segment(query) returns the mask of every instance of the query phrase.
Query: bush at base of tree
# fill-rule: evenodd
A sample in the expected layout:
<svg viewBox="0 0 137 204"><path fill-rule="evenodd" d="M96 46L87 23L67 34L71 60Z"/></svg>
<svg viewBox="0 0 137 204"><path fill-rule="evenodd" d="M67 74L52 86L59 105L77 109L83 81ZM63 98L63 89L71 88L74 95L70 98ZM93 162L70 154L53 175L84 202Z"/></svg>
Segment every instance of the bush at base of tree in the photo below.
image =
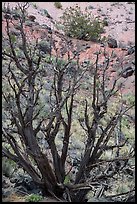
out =
<svg viewBox="0 0 137 204"><path fill-rule="evenodd" d="M28 202L40 202L38 201L42 200L42 196L34 194L32 194L30 195L26 198L27 203Z"/></svg>

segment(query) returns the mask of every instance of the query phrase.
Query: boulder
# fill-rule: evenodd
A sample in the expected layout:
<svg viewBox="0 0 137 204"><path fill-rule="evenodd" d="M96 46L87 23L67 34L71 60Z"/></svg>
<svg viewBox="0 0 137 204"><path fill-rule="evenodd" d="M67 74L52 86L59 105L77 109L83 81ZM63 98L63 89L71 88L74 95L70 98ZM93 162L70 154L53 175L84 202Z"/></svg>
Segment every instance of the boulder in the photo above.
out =
<svg viewBox="0 0 137 204"><path fill-rule="evenodd" d="M117 48L118 47L117 42L114 38L110 37L108 37L107 44L108 42L108 47L113 48Z"/></svg>
<svg viewBox="0 0 137 204"><path fill-rule="evenodd" d="M124 78L128 78L128 77L133 75L134 71L134 69L130 66L126 68L121 72L121 76Z"/></svg>
<svg viewBox="0 0 137 204"><path fill-rule="evenodd" d="M30 21L34 22L36 18L34 15L29 15L28 18Z"/></svg>

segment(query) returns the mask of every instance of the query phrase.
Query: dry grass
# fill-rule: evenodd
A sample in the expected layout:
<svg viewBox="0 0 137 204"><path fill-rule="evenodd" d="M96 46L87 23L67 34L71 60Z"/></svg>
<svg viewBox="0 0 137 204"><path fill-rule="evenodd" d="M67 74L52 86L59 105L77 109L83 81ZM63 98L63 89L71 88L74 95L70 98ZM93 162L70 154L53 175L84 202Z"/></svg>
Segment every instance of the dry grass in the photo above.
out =
<svg viewBox="0 0 137 204"><path fill-rule="evenodd" d="M15 193L11 193L8 197L2 199L2 202L25 202L25 196L20 196Z"/></svg>

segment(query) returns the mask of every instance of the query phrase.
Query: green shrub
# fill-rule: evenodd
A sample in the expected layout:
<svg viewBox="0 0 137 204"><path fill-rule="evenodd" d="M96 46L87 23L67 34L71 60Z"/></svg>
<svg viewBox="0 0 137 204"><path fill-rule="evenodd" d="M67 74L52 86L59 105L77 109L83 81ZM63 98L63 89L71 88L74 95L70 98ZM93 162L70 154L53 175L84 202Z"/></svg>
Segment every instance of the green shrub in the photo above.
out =
<svg viewBox="0 0 137 204"><path fill-rule="evenodd" d="M127 104L132 105L136 104L135 103L135 95L128 93L129 94L125 94L125 96L123 98Z"/></svg>
<svg viewBox="0 0 137 204"><path fill-rule="evenodd" d="M32 2L33 7L36 9L38 9L38 6L36 5L37 4Z"/></svg>
<svg viewBox="0 0 137 204"><path fill-rule="evenodd" d="M32 195L27 196L26 201L29 202L38 202L43 199L43 197L39 195L35 194L30 194Z"/></svg>
<svg viewBox="0 0 137 204"><path fill-rule="evenodd" d="M59 2L54 2L54 6L59 9L63 8L62 7L62 4Z"/></svg>
<svg viewBox="0 0 137 204"><path fill-rule="evenodd" d="M2 157L2 171L4 176L5 174L5 176L10 178L16 167L15 161L14 163L13 161L8 159L4 157L3 159Z"/></svg>
<svg viewBox="0 0 137 204"><path fill-rule="evenodd" d="M68 184L70 181L70 176L68 175L65 177L64 184Z"/></svg>
<svg viewBox="0 0 137 204"><path fill-rule="evenodd" d="M103 23L100 22L98 18L94 18L90 12L89 13L87 9L85 9L85 13L81 11L79 6L77 5L74 7L66 8L63 14L64 15L60 17L61 19L60 24L64 25L63 30L67 36L79 39L95 41L97 41L100 39L100 35L103 31Z"/></svg>

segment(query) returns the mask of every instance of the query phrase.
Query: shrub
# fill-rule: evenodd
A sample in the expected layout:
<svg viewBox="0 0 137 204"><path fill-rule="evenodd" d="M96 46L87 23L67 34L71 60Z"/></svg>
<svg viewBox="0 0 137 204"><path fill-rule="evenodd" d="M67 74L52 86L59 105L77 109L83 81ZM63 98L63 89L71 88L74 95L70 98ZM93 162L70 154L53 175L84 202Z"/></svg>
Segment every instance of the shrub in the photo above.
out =
<svg viewBox="0 0 137 204"><path fill-rule="evenodd" d="M38 48L39 46L40 51L43 51L46 55L46 53L50 54L51 52L51 47L49 42L44 40L41 40L39 43Z"/></svg>
<svg viewBox="0 0 137 204"><path fill-rule="evenodd" d="M3 175L5 175L7 177L11 177L11 176L14 171L16 167L15 161L14 163L13 161L6 158L2 158L2 167Z"/></svg>
<svg viewBox="0 0 137 204"><path fill-rule="evenodd" d="M63 29L63 30L67 36L85 40L97 41L100 39L100 35L103 31L103 23L102 25L98 18L94 18L91 14L91 13L86 10L88 9L85 9L85 13L81 11L79 6L77 4L76 7L72 7L65 9L65 10L62 17L61 15L61 19L60 23L64 26Z"/></svg>
<svg viewBox="0 0 137 204"><path fill-rule="evenodd" d="M63 8L62 7L62 4L59 2L54 2L54 6L59 9Z"/></svg>
<svg viewBox="0 0 137 204"><path fill-rule="evenodd" d="M70 176L68 175L66 175L64 182L64 184L66 184L70 182Z"/></svg>
<svg viewBox="0 0 137 204"><path fill-rule="evenodd" d="M33 7L36 9L38 9L38 6L36 5L37 4L32 2Z"/></svg>
<svg viewBox="0 0 137 204"><path fill-rule="evenodd" d="M32 195L27 196L26 201L29 202L37 202L41 200L42 200L43 197L39 195L35 194L30 194Z"/></svg>
<svg viewBox="0 0 137 204"><path fill-rule="evenodd" d="M51 18L51 17L47 10L45 9L43 9L43 13L47 18Z"/></svg>

